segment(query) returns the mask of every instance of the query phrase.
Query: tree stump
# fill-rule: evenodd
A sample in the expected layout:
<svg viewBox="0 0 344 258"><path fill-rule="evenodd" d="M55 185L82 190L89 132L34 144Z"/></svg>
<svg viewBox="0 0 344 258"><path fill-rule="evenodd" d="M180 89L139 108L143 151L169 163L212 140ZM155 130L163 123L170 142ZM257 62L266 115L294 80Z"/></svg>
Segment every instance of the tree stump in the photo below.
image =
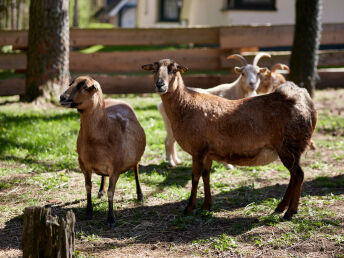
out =
<svg viewBox="0 0 344 258"><path fill-rule="evenodd" d="M26 207L24 213L24 222L22 240L23 257L73 257L75 236L74 230L75 220L75 216L72 211L68 211L65 218L54 216L51 215L51 209L43 207Z"/></svg>

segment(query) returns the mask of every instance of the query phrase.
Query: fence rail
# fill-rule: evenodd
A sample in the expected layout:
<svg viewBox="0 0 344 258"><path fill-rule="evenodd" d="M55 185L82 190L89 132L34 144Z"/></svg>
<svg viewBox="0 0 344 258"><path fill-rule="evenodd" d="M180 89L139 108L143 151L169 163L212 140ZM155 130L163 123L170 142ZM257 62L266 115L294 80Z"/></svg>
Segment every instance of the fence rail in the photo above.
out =
<svg viewBox="0 0 344 258"><path fill-rule="evenodd" d="M112 46L151 46L193 44L200 48L191 48L168 50L125 51L105 52L99 52L91 54L86 54L74 51L70 53L70 71L77 73L93 73L132 72L136 73L141 71L140 66L163 58L172 58L196 72L205 71L218 71L232 68L236 63L225 58L230 54L239 51L243 48L273 47L290 46L292 43L294 27L290 25L277 26L239 26L225 27L142 29L70 29L70 42L72 47L84 47L98 44ZM150 92L151 79L147 76L104 76L94 75L101 81L105 93ZM199 87L211 87L220 83L233 81L234 75L200 75L185 76L188 85ZM344 44L344 24L323 24L321 43L333 45ZM27 49L27 31L0 31L0 45L11 45L15 48ZM17 54L0 54L0 69L7 70L12 69L22 71L26 70L26 53ZM344 86L344 74L342 70L324 70L319 73L321 80L316 87L323 87L328 81L328 87L339 87ZM332 50L330 51L319 51L319 66L344 66L344 51ZM24 79L6 79L0 81L0 95L22 94L24 87ZM282 52L272 52L272 59L262 58L260 65L269 67L275 63L289 64L290 52L284 51ZM252 61L253 55L247 54L247 60Z"/></svg>

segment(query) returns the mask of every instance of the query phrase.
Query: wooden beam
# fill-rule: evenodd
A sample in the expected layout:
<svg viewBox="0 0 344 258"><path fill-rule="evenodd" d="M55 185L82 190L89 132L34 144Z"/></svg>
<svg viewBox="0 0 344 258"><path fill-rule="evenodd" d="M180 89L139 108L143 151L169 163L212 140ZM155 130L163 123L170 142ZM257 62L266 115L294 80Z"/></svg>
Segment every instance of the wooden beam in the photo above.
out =
<svg viewBox="0 0 344 258"><path fill-rule="evenodd" d="M344 50L326 50L324 51L318 51L319 59L318 66L344 66ZM259 62L259 66L264 67L270 67L276 63L280 63L289 65L289 63L291 52L289 51L279 51L277 52L267 52L273 57L269 58L263 57ZM220 58L220 62L221 68L231 69L235 66L240 66L239 62L235 60L227 60L226 57L232 53L224 50L221 54ZM252 63L256 53L242 53L249 63Z"/></svg>
<svg viewBox="0 0 344 258"><path fill-rule="evenodd" d="M207 28L168 28L124 29L71 29L71 46L78 46L80 47L100 44L103 45L117 46L122 45L147 45L147 46L183 44L187 44L191 43L196 44L219 44L219 28L213 27L209 27Z"/></svg>
<svg viewBox="0 0 344 258"><path fill-rule="evenodd" d="M141 71L141 65L147 63L153 62L163 58L170 58L188 67L192 71L205 70L231 69L235 66L241 65L236 60L227 60L226 58L230 53L226 51L222 51L218 49L183 49L171 51L167 50L147 51L106 52L102 52L91 54L85 54L77 52L70 53L70 68L71 72L101 73L102 72L137 72ZM19 54L0 54L0 69L8 70L12 69L19 70L26 70L26 53ZM344 51L334 50L329 51L319 51L319 61L318 66L344 66ZM273 58L262 58L259 64L262 67L270 67L274 64L278 63L289 64L290 52L288 51L279 52L269 52ZM247 59L249 63L252 63L255 54L244 54L242 55Z"/></svg>
<svg viewBox="0 0 344 258"><path fill-rule="evenodd" d="M150 93L154 92L153 79L152 75L140 76L117 76L95 75L90 75L100 83L104 93L109 94L138 93ZM183 76L186 85L190 87L209 88L224 83L229 83L235 80L237 76L233 74L229 75L206 75L187 75ZM319 71L320 80L317 84L317 89L334 88L344 88L344 69L323 69ZM0 96L7 96L24 94L25 84L25 78L14 78L12 79L4 79L0 80Z"/></svg>
<svg viewBox="0 0 344 258"><path fill-rule="evenodd" d="M220 48L225 49L253 47L272 47L291 46L293 41L294 31L294 25L275 25L273 26L240 26L224 27L220 29ZM344 44L344 23L339 24L324 24L322 30L321 44Z"/></svg>
<svg viewBox="0 0 344 258"><path fill-rule="evenodd" d="M182 49L180 50L174 50L138 51L116 52L102 52L91 54L84 54L77 52L70 53L70 70L73 72L95 72L93 73L102 72L141 72L141 65L154 62L166 58L174 59L178 63L183 65L193 70L215 70L220 69L220 62L219 58L220 54L220 49Z"/></svg>
<svg viewBox="0 0 344 258"><path fill-rule="evenodd" d="M0 46L7 45L11 45L15 48L26 48L28 43L28 35L27 31L14 31L0 30Z"/></svg>
<svg viewBox="0 0 344 258"><path fill-rule="evenodd" d="M291 46L293 37L293 25L279 25L275 26L239 26L217 27L191 28L150 28L145 29L141 28L127 29L70 29L71 47L83 47L98 44L116 46L124 46L129 45L133 46L142 45L150 46L155 45L163 45L186 44L192 43L195 44L219 44L224 49L254 47L268 47ZM344 22L337 24L323 24L321 44L344 44ZM0 45L11 45L15 48L26 48L28 40L26 31L0 31Z"/></svg>

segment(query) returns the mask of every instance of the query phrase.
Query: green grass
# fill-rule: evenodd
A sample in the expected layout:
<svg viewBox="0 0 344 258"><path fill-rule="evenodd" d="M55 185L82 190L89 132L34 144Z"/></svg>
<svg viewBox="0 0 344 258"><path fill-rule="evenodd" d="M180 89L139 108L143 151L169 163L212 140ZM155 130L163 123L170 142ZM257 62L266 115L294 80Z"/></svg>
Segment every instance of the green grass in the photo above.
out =
<svg viewBox="0 0 344 258"><path fill-rule="evenodd" d="M305 182L298 213L291 222L284 220L281 215L272 213L283 196L291 174L279 161L263 167L239 167L229 170L220 162L214 162L211 174L211 188L213 199L213 211L200 211L204 192L202 179L199 184L197 206L192 215L186 216L181 213L190 194L191 182L191 160L189 155L178 150L183 163L175 168L168 167L164 160L164 138L166 134L161 117L156 106L160 99L156 94L137 95L127 95L105 96L121 99L133 105L139 120L146 132L147 144L140 171L140 180L145 199L142 204L136 200L135 178L133 170L121 175L116 185L115 204L117 225L115 229L108 229L105 224L108 207L107 197L99 200L96 196L99 185L99 176L93 175L93 199L94 217L92 221L85 221L85 197L84 180L79 168L76 150L76 140L79 128L79 114L74 110L51 107L41 108L31 105L17 103L18 98L12 97L0 98L0 246L7 232L21 232L14 226L22 224L22 211L27 206L36 205L41 206L49 204L62 213L69 209L73 209L77 219L76 231L77 257L84 257L128 254L137 248L152 256L183 256L191 254L198 256L231 256L258 254L267 250L270 254L284 256L307 256L307 249L303 250L302 245L318 247L322 242L326 243L323 253L316 249L312 250L320 256L330 254L339 255L344 249L343 215L344 189L343 163L344 137L338 132L344 128L341 117L320 111L318 133L322 136L314 139L318 147L315 152L307 151L303 158L305 174ZM13 240L19 249L20 236L16 235L17 240ZM158 245L164 243L163 248Z"/></svg>

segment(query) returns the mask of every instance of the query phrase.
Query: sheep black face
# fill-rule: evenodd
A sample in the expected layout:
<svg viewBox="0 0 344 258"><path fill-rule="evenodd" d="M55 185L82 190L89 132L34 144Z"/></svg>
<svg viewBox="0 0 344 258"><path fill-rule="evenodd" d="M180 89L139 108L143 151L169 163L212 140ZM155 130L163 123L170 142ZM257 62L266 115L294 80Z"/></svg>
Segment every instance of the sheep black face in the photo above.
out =
<svg viewBox="0 0 344 258"><path fill-rule="evenodd" d="M148 71L153 71L154 76L155 88L156 92L162 95L168 92L170 85L170 83L174 81L175 77L178 72L182 73L187 71L188 69L178 64L174 61L170 59L164 59L159 61L152 64L147 64L142 66L142 69Z"/></svg>
<svg viewBox="0 0 344 258"><path fill-rule="evenodd" d="M91 78L87 76L80 76L71 82L69 87L60 97L60 104L65 107L72 108L77 108L78 110L82 110L86 108L94 102L93 96L96 91L101 91L99 83Z"/></svg>

